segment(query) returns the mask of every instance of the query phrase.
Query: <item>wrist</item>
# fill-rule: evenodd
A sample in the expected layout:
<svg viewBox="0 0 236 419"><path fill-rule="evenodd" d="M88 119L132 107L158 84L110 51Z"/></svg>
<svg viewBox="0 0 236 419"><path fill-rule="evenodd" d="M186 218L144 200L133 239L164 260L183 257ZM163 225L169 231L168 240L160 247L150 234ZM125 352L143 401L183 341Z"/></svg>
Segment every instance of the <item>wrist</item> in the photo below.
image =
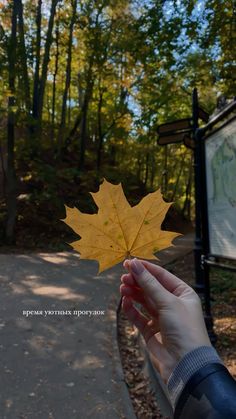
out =
<svg viewBox="0 0 236 419"><path fill-rule="evenodd" d="M169 377L167 382L167 386L170 397L173 407L175 407L179 397L183 389L193 374L201 368L210 363L223 363L213 346L201 346L189 352L181 359L172 372Z"/></svg>

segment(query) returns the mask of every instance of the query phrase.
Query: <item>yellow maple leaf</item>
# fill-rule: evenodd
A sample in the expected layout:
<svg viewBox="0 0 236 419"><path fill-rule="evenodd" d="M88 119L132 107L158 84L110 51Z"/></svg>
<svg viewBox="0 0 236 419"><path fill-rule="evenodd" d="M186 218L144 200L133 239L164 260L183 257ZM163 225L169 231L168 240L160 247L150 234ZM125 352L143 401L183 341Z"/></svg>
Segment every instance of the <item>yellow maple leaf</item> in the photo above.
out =
<svg viewBox="0 0 236 419"><path fill-rule="evenodd" d="M109 268L127 258L133 256L148 259L157 259L154 253L172 245L172 240L180 234L178 233L161 230L161 225L171 203L166 203L163 199L160 190L149 194L145 197L136 206L131 207L124 194L121 184L115 185L104 180L100 187L98 192L91 194L98 208L98 213L92 215L83 213L77 209L66 207L66 217L63 221L70 226L77 234L81 236L81 239L69 244L80 253L81 259L96 259L99 263L99 273Z"/></svg>

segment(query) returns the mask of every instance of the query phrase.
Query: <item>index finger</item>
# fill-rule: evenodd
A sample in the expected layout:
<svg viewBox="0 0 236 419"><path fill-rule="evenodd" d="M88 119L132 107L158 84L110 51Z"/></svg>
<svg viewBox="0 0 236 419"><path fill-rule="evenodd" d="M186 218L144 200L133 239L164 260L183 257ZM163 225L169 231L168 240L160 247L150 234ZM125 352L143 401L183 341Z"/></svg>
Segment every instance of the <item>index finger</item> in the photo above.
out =
<svg viewBox="0 0 236 419"><path fill-rule="evenodd" d="M156 278L165 289L172 293L174 293L178 287L188 287L188 285L183 281L179 278L174 275L167 270L160 266L147 261L139 259L147 270ZM127 269L129 270L130 260L126 259L124 262L123 266Z"/></svg>

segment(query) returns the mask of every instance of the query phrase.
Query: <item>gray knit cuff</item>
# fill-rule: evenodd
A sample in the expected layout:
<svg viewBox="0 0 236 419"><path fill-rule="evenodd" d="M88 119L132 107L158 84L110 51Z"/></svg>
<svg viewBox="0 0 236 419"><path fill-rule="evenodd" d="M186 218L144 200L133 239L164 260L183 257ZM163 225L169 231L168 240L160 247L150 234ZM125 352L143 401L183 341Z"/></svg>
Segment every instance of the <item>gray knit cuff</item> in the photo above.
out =
<svg viewBox="0 0 236 419"><path fill-rule="evenodd" d="M168 380L167 385L168 390L173 407L175 407L178 399L184 387L194 373L202 367L207 364L212 363L223 363L216 351L212 346L201 346L191 351L184 356L177 365Z"/></svg>

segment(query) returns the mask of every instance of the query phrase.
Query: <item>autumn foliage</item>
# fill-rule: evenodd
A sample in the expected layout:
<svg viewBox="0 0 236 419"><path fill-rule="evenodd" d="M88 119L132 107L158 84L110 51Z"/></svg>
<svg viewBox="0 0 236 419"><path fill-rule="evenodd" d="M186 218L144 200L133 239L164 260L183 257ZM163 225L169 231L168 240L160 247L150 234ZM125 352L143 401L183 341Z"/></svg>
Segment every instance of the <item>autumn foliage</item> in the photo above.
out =
<svg viewBox="0 0 236 419"><path fill-rule="evenodd" d="M46 233L52 225L52 219L62 219L64 204L75 205L79 195L80 203L84 193L95 189L104 177L115 183L122 182L124 188L140 198L148 193L160 188L166 201L175 202L175 206L183 216L189 219L194 218L193 153L182 144L172 144L162 148L157 143L157 126L166 122L191 116L191 95L193 87L197 87L201 106L211 114L215 108L217 95L220 91L230 98L235 95L235 80L231 75L235 73L234 8L231 2L209 1L205 7L202 1L190 2L127 0L49 0L2 0L0 5L0 236L5 242L18 244L27 235L24 245L31 242L26 226L38 224L38 230L31 234L38 240L38 231ZM28 217L35 213L35 221Z"/></svg>

